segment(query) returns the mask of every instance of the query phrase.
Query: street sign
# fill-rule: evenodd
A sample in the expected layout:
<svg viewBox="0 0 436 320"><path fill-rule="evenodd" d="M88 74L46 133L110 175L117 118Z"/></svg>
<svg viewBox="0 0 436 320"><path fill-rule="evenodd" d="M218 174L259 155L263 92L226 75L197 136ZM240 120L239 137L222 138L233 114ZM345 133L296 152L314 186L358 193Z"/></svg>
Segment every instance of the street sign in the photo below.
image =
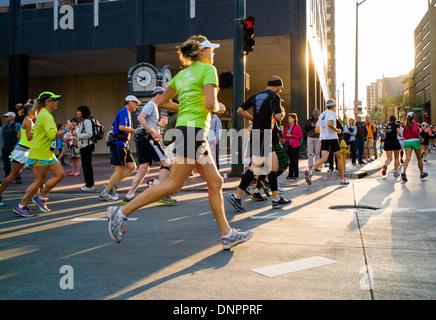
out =
<svg viewBox="0 0 436 320"><path fill-rule="evenodd" d="M362 101L359 101L355 100L354 102L354 106L362 106Z"/></svg>

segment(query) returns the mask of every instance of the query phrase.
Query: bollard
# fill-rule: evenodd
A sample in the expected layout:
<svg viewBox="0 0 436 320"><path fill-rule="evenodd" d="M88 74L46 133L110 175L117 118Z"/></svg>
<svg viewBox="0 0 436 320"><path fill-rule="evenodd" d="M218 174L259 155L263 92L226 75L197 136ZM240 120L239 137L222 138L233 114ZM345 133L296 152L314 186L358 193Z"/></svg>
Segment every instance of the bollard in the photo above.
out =
<svg viewBox="0 0 436 320"><path fill-rule="evenodd" d="M342 138L341 142L342 160L344 170L345 172L346 166L346 159L347 157L350 153L349 149L348 151L348 146L344 140Z"/></svg>

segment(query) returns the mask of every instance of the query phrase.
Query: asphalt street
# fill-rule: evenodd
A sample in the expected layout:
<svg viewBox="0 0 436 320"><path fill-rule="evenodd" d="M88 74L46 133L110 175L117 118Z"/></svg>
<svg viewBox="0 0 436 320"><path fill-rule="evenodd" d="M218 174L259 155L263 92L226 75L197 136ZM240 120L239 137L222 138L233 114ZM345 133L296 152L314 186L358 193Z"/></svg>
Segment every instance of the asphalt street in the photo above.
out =
<svg viewBox="0 0 436 320"><path fill-rule="evenodd" d="M127 232L120 244L114 243L108 235L105 210L110 203L99 200L98 195L113 171L106 156L96 156L94 160L97 192L81 193L78 188L83 185L83 177L68 177L50 194L48 205L52 211L32 218L22 218L11 213L32 179L31 169L22 172L23 185L13 184L2 194L6 204L0 208L0 300L124 300L128 299L161 300L430 300L436 299L436 202L435 197L436 157L433 149L424 168L430 176L421 181L415 158L409 165L407 183L393 176L392 164L386 177L381 175L381 158L363 167L346 166L350 186L339 186L338 173L315 173L313 185L306 185L302 172L298 181L286 180L284 174L279 180L283 197L292 199L291 205L281 209L272 209L270 197L267 202L254 202L246 195L243 202L248 212L238 214L225 199L226 213L232 227L254 231L253 239L228 251L222 250L219 231L208 203L207 187L197 173L191 177L183 191L174 196L176 205L152 204L131 215L126 225ZM225 178L224 197L229 196L239 183L238 178ZM121 196L126 192L132 180L132 175L117 187ZM229 165L223 165L221 174L229 173ZM149 177L157 177L156 167L150 171ZM305 169L306 161L300 160L300 170Z"/></svg>

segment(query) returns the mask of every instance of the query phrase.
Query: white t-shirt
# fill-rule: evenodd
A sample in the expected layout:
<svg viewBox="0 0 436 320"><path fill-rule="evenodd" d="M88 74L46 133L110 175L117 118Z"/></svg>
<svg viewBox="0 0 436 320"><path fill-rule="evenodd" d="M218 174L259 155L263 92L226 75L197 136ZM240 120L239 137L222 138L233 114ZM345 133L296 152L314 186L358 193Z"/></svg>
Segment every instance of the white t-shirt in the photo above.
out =
<svg viewBox="0 0 436 320"><path fill-rule="evenodd" d="M325 140L338 139L338 137L337 132L329 127L328 126L328 121L332 120L333 121L333 125L336 126L336 120L337 116L336 113L330 110L327 110L320 114L317 124L320 128L320 135L319 139L321 140Z"/></svg>

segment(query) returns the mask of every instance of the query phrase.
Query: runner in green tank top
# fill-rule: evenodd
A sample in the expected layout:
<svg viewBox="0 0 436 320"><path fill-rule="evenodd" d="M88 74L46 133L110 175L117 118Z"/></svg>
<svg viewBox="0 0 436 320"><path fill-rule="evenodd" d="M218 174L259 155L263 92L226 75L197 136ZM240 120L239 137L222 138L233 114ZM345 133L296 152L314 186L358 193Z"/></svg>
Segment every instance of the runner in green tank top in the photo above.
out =
<svg viewBox="0 0 436 320"><path fill-rule="evenodd" d="M128 216L136 210L167 196L180 192L194 168L207 181L210 205L222 235L221 240L224 249L229 249L240 243L248 240L253 236L253 231L241 232L230 227L225 214L222 190L223 180L212 158L206 139L211 117L211 112L220 113L225 112L225 106L217 101L218 83L216 70L213 65L214 51L220 45L211 43L203 35L192 36L178 48L179 58L187 68L177 74L170 83L158 103L158 107L172 111L178 111L176 130L179 134L175 142L176 157L175 162L171 167L169 177L166 181L147 189L123 207L108 206L107 213L109 220L108 230L112 239L119 243L125 231L124 227ZM179 105L171 101L178 94ZM194 145L196 150L189 150L188 144Z"/></svg>
<svg viewBox="0 0 436 320"><path fill-rule="evenodd" d="M2 194L6 188L10 185L11 182L18 178L25 164L27 163L29 150L32 143L32 138L31 129L33 126L33 121L32 121L35 117L35 109L34 105L30 103L30 101L24 105L20 104L17 104L17 112L19 116L26 116L21 125L21 130L19 136L19 142L13 151L10 156L12 163L11 173L3 180L0 186L0 206L4 205Z"/></svg>

